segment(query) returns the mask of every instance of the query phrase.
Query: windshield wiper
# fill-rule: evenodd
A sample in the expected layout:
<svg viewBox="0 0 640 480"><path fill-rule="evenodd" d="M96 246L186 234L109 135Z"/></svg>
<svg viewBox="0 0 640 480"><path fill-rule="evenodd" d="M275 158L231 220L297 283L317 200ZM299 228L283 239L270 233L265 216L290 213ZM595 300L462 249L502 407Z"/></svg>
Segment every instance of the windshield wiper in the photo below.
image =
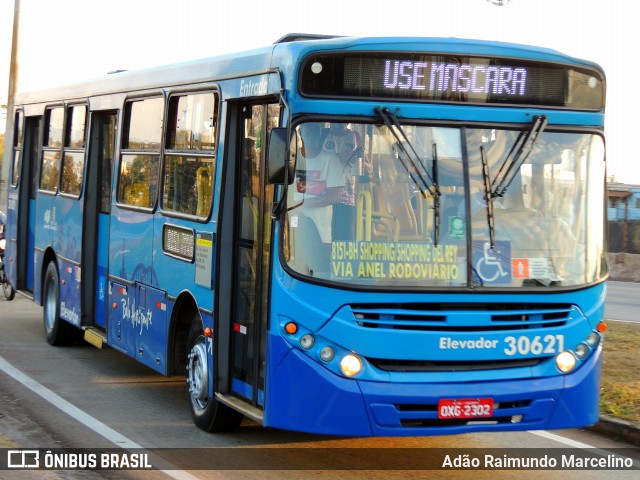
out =
<svg viewBox="0 0 640 480"><path fill-rule="evenodd" d="M531 128L527 133L520 145L513 156L513 159L509 162L510 157L518 141L514 142L514 148L509 152L498 173L492 183L493 188L491 192L492 198L504 196L517 174L521 166L527 159L534 147L538 139L546 127L548 120L547 116L542 115L534 117L534 122ZM507 165L506 171L502 172Z"/></svg>
<svg viewBox="0 0 640 480"><path fill-rule="evenodd" d="M410 168L401 157L400 160L403 166L416 185L421 190L427 190L429 194L435 196L438 191L438 187L429 173L422 165L419 156L412 145L396 116L387 108L376 107L374 110L381 118L385 125L396 139L397 145L411 166ZM422 166L421 170L418 165ZM426 179L422 172L426 175Z"/></svg>
<svg viewBox="0 0 640 480"><path fill-rule="evenodd" d="M495 227L493 202L496 197L503 197L516 176L520 168L528 158L540 136L546 127L549 119L545 116L541 115L534 118L534 122L530 130L525 134L522 132L505 158L495 178L491 180L486 152L483 146L480 147L484 192L484 196L487 207L487 223L489 231L490 242L490 246L493 251L495 244Z"/></svg>
<svg viewBox="0 0 640 480"><path fill-rule="evenodd" d="M480 150L482 166L484 192L484 196L487 207L487 223L489 231L490 245L491 250L493 250L495 246L495 232L493 204L493 198L491 190L489 169L486 152L483 146L480 146Z"/></svg>
<svg viewBox="0 0 640 480"><path fill-rule="evenodd" d="M438 245L439 227L440 189L437 182L437 149L435 143L433 146L433 174L429 173L420 158L415 149L409 140L402 126L396 116L386 107L375 107L374 110L381 118L384 124L397 141L397 145L401 154L398 158L409 176L419 190L423 198L425 190L434 198L434 244Z"/></svg>
<svg viewBox="0 0 640 480"><path fill-rule="evenodd" d="M432 174L433 184L436 194L433 198L434 198L434 245L438 245L439 236L440 218L439 212L440 208L440 193L438 185L438 161L437 144L433 142L432 149Z"/></svg>

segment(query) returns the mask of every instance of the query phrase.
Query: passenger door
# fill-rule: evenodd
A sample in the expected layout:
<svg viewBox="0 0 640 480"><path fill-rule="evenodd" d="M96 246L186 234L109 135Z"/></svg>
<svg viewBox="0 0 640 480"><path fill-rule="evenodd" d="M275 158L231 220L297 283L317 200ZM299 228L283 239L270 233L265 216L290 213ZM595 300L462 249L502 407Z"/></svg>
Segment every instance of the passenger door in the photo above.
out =
<svg viewBox="0 0 640 480"><path fill-rule="evenodd" d="M10 191L11 197L17 201L16 209L17 219L17 231L7 238L8 247L12 249L16 246L15 256L17 261L7 263L8 274L13 284L19 289L23 289L29 292L33 292L34 282L35 215L35 196L37 188L41 116L25 117L25 130L22 166L18 161L14 166L19 172L15 182ZM14 252L10 251L8 256L13 256Z"/></svg>
<svg viewBox="0 0 640 480"><path fill-rule="evenodd" d="M229 329L230 341L229 389L232 394L251 404L255 409L264 409L266 343L266 335L268 324L268 303L271 256L271 209L275 187L265 182L264 164L268 132L279 123L280 109L279 105L255 104L243 104L234 106L234 115L238 134L235 147L234 202L235 221L223 220L223 228L233 229L232 240L226 244L233 250L231 269L232 273L229 295L229 302L225 307L230 313Z"/></svg>
<svg viewBox="0 0 640 480"><path fill-rule="evenodd" d="M117 111L92 112L90 122L90 134L87 175L85 194L85 210L83 230L82 261L82 272L83 324L106 328L108 249L111 194L117 121Z"/></svg>

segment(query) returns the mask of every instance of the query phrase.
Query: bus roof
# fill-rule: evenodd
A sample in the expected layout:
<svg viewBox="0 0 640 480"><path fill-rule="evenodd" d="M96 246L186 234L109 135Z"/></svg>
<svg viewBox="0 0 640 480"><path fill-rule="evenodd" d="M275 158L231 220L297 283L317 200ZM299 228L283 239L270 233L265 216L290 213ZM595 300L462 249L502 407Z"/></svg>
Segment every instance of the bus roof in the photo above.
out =
<svg viewBox="0 0 640 480"><path fill-rule="evenodd" d="M296 33L283 36L272 45L253 50L132 71L118 71L100 78L38 91L21 93L16 96L15 106L67 100L82 99L95 96L138 91L187 84L207 83L240 76L263 73L280 66L294 64L299 59L314 51L348 51L371 50L439 53L455 55L466 54L485 56L522 58L552 62L571 63L584 67L602 69L595 63L574 58L550 49L524 45L491 41L453 38L421 37L367 37L363 38L305 34Z"/></svg>

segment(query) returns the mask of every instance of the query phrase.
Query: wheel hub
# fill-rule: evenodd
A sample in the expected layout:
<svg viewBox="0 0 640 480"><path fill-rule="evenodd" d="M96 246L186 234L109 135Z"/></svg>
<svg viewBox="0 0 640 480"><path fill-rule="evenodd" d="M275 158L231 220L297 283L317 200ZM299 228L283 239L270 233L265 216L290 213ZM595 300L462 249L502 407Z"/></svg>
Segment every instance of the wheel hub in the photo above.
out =
<svg viewBox="0 0 640 480"><path fill-rule="evenodd" d="M187 367L187 383L190 394L194 400L200 403L206 402L208 398L208 367L205 342L195 344L188 356Z"/></svg>

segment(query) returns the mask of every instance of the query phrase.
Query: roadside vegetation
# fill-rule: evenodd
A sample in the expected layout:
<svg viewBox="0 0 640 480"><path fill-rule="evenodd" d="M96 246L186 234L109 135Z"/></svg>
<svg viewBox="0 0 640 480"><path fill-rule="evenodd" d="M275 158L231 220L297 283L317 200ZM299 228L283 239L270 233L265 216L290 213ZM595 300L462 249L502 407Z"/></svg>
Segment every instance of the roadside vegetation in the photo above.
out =
<svg viewBox="0 0 640 480"><path fill-rule="evenodd" d="M601 389L600 410L602 414L628 421L640 427L640 324L620 322L609 320L605 337Z"/></svg>

